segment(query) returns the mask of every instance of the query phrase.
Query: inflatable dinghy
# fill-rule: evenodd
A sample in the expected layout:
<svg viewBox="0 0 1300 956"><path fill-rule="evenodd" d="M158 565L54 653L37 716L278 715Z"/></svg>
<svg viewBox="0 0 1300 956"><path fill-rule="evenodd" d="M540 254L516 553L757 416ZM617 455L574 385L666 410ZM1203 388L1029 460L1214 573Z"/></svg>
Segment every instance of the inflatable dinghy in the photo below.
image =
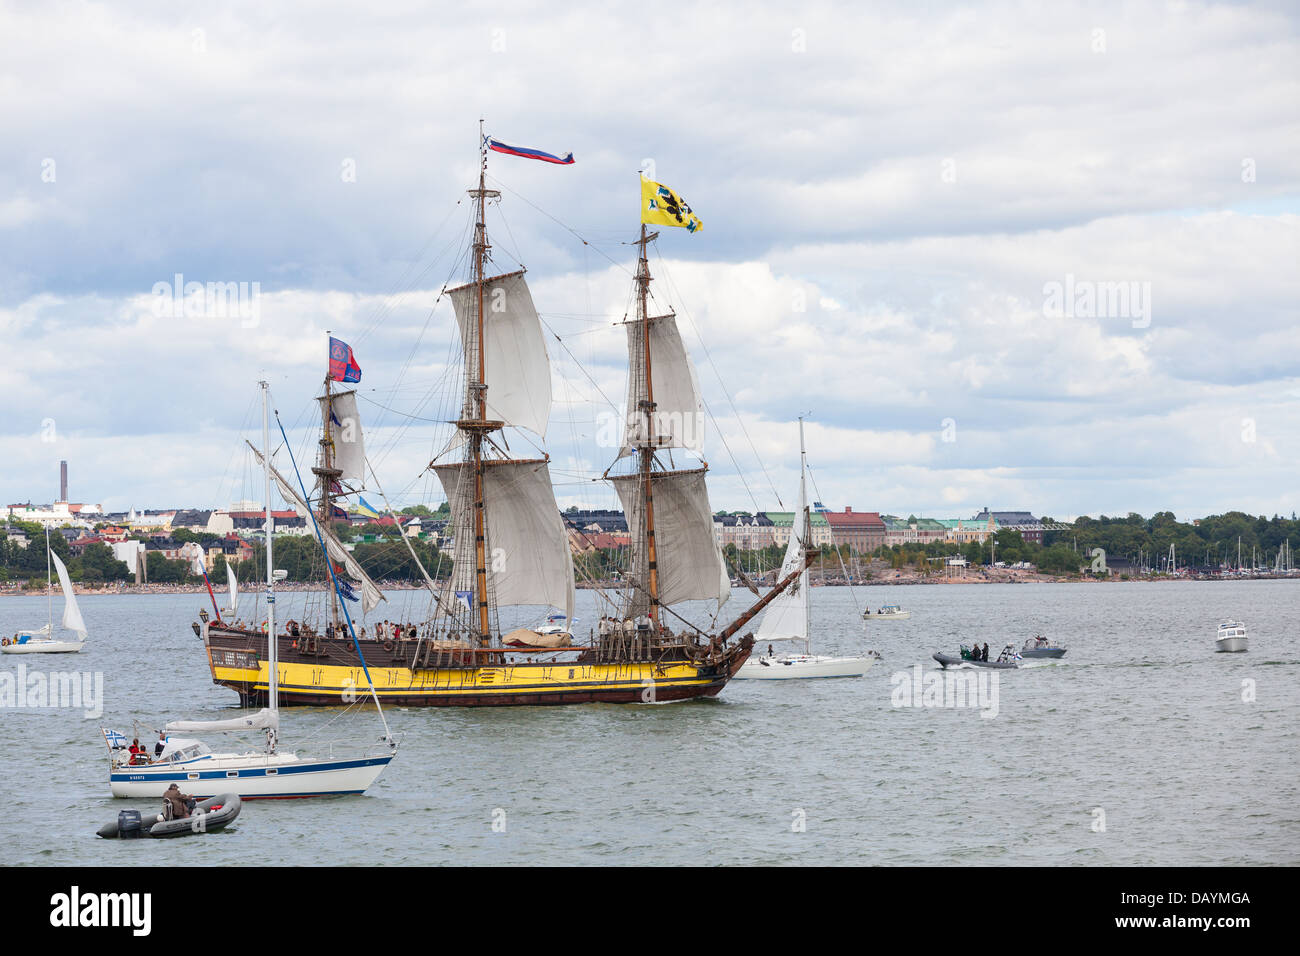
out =
<svg viewBox="0 0 1300 956"><path fill-rule="evenodd" d="M129 839L143 837L169 837L208 833L222 829L232 822L240 813L241 803L239 796L232 793L215 796L197 803L189 816L177 819L164 820L162 814L143 816L139 810L123 810L119 812L117 820L100 828L97 832L100 837Z"/></svg>

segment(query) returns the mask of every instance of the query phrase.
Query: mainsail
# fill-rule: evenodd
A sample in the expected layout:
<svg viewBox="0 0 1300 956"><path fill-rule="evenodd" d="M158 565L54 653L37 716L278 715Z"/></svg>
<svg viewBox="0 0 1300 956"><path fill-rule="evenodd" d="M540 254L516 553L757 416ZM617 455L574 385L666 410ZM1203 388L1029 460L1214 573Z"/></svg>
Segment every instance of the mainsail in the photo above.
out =
<svg viewBox="0 0 1300 956"><path fill-rule="evenodd" d="M796 570L803 569L798 580L785 591L772 600L755 634L756 641L791 640L808 640L809 598L809 572L806 566L806 549L811 546L811 529L806 503L806 488L801 455L801 475L798 495L791 533L778 580L782 580Z"/></svg>
<svg viewBox="0 0 1300 956"><path fill-rule="evenodd" d="M574 575L567 535L556 507L547 460L483 460L483 507L486 514L486 566L489 591L497 606L546 605L564 609L568 619L574 615ZM469 463L460 462L434 466L450 504L452 527L457 529L458 559L474 505L474 483ZM472 558L455 561L453 576L447 584L445 602L450 606L457 593L473 592L475 568Z"/></svg>
<svg viewBox="0 0 1300 956"><path fill-rule="evenodd" d="M719 610L730 596L730 582L723 558L715 539L705 480L706 468L692 470L656 472L652 476L654 522L659 604L669 605L688 600L716 600ZM645 535L645 510L642 506L643 484L640 474L610 477L621 500L633 542L642 541Z"/></svg>
<svg viewBox="0 0 1300 956"><path fill-rule="evenodd" d="M65 604L62 622L63 628L77 632L83 641L87 634L86 626L79 609L67 569L58 556L51 551L50 554L57 572L65 599Z"/></svg>
<svg viewBox="0 0 1300 956"><path fill-rule="evenodd" d="M169 732L194 733L205 732L216 732L263 729L279 729L278 711L264 708L255 714L243 717L204 721L188 721L184 720L170 721L165 724L165 729Z"/></svg>
<svg viewBox="0 0 1300 956"><path fill-rule="evenodd" d="M229 611L232 619L236 618L238 606L238 580L233 568L228 562L226 566L230 599L230 604Z"/></svg>
<svg viewBox="0 0 1300 956"><path fill-rule="evenodd" d="M539 319L524 275L522 271L484 279L482 285L484 356L487 417L515 427L529 429L544 438L549 418L552 400L550 365ZM469 283L449 291L460 330L467 368L473 368L479 360L475 350L477 320L480 297L478 283ZM471 394L467 399L466 418L473 417Z"/></svg>

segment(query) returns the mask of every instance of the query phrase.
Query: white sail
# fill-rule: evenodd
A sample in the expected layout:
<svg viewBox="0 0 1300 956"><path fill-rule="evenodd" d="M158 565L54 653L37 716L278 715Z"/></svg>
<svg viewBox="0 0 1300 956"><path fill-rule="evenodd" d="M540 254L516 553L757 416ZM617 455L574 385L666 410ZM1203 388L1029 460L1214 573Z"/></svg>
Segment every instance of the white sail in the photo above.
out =
<svg viewBox="0 0 1300 956"><path fill-rule="evenodd" d="M574 573L568 539L557 507L546 460L484 461L484 505L486 517L486 561L490 592L498 606L545 605L564 609L567 618L572 619L574 604ZM456 529L458 554L473 553L461 547L461 536L471 534L474 487L472 464L452 463L434 466L452 508L451 526ZM458 559L446 598L454 599L456 590L473 590L474 563Z"/></svg>
<svg viewBox="0 0 1300 956"><path fill-rule="evenodd" d="M716 600L719 610L730 596L730 581L722 554L715 540L705 478L706 469L660 472L653 474L652 483L659 600L661 604L670 605L687 600ZM628 520L632 541L641 541L643 533L642 527L640 477L636 474L610 477L618 493Z"/></svg>
<svg viewBox="0 0 1300 956"><path fill-rule="evenodd" d="M805 480L801 472L801 477L794 522L778 580L783 580L796 570L804 568L797 581L770 602L755 633L756 641L791 640L808 640L809 591L809 572L804 566L805 561L804 550L810 542L810 530L807 517Z"/></svg>
<svg viewBox="0 0 1300 956"><path fill-rule="evenodd" d="M54 563L65 599L65 604L62 622L64 628L78 633L83 641L87 634L85 624L79 609L67 569L58 556L51 551L50 555Z"/></svg>
<svg viewBox="0 0 1300 956"><path fill-rule="evenodd" d="M361 601L364 612L368 613L386 599L378 587L341 543L329 527L317 524L329 555L344 567L348 575L361 585ZM296 512L310 523L314 520L310 508L292 487L274 467L270 466L271 475L285 500L289 502ZM260 464L263 460L262 453L249 444Z"/></svg>
<svg viewBox="0 0 1300 956"><path fill-rule="evenodd" d="M552 399L550 365L539 319L522 271L486 279L483 286L486 400L486 415L489 420L500 420L512 426L528 429L544 437L549 419ZM478 356L469 354L470 326L476 322L479 300L477 284L468 284L449 291L465 348L466 369L472 376L476 371Z"/></svg>
<svg viewBox="0 0 1300 956"><path fill-rule="evenodd" d="M323 424L333 443L333 463L342 473L340 477L345 480L363 482L366 463L361 422L357 407L355 391L347 391L317 398L321 407ZM329 417L332 409L333 417Z"/></svg>
<svg viewBox="0 0 1300 956"><path fill-rule="evenodd" d="M232 619L236 617L238 606L238 582L237 577L231 565L228 562L226 566L230 599L229 609Z"/></svg>
<svg viewBox="0 0 1300 956"><path fill-rule="evenodd" d="M278 712L268 709L263 709L250 716L220 720L198 721L179 720L166 722L165 729L169 732L196 733L265 729L279 729Z"/></svg>
<svg viewBox="0 0 1300 956"><path fill-rule="evenodd" d="M648 434L646 416L639 403L646 397L639 393L638 384L643 375L644 347L640 340L640 322L627 323L629 356L627 415L622 455L629 454L634 448L651 444L655 447L677 447L699 452L703 447L705 418L703 404L694 367L685 350L674 315L664 315L650 321L651 388L655 409L651 426L653 434Z"/></svg>

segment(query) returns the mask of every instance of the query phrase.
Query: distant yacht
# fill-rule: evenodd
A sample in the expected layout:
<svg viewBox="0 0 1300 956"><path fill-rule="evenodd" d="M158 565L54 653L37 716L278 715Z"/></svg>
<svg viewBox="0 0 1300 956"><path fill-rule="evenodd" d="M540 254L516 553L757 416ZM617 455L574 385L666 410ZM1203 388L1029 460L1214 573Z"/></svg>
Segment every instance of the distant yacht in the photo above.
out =
<svg viewBox="0 0 1300 956"><path fill-rule="evenodd" d="M867 620L907 620L911 618L912 612L903 609L897 605L883 605L874 615L868 607L863 614L863 618Z"/></svg>
<svg viewBox="0 0 1300 956"><path fill-rule="evenodd" d="M1216 638L1216 651L1221 652L1242 652L1248 650L1246 626L1242 623L1229 620L1223 623L1218 627Z"/></svg>
<svg viewBox="0 0 1300 956"><path fill-rule="evenodd" d="M0 652L11 654L50 653L68 653L81 651L86 642L87 632L66 567L49 547L49 528L45 527L47 554L47 596L49 600L49 616L46 625L38 629L18 631L12 639L4 638L0 645ZM65 603L61 622L64 629L74 632L76 639L61 639L54 636L52 610L53 576L51 561L57 572Z"/></svg>

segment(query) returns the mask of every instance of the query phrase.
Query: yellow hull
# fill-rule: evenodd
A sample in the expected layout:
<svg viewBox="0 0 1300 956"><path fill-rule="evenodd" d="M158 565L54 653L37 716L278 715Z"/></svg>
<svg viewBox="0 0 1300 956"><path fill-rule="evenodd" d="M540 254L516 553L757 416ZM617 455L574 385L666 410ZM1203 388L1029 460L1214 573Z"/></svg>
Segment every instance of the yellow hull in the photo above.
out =
<svg viewBox="0 0 1300 956"><path fill-rule="evenodd" d="M453 706L573 703L593 701L654 703L716 694L731 676L730 669L685 662L633 663L522 662L480 667L447 667L413 670L406 667L370 666L369 673L381 702L397 706ZM313 663L281 663L278 667L280 704L343 705L370 693L365 671L358 667ZM258 659L258 668L212 665L213 681L238 691L244 703L252 705L265 700L268 686L267 662Z"/></svg>

